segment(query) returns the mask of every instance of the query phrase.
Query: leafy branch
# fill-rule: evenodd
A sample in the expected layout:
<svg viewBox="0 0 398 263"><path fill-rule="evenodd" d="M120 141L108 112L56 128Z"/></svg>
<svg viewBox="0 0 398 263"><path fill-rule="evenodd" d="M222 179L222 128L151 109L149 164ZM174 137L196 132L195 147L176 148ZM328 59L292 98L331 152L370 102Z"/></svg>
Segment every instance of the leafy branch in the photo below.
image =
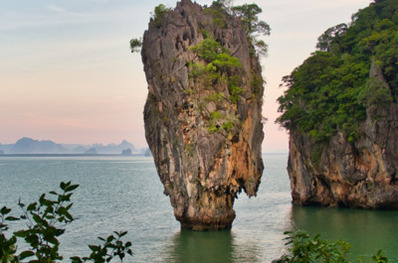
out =
<svg viewBox="0 0 398 263"><path fill-rule="evenodd" d="M43 192L38 201L26 205L19 200L18 205L21 209L23 214L18 217L10 216L11 209L5 206L0 209L0 261L3 263L7 262L16 263L29 259L28 263L45 262L56 262L64 259L58 252L60 244L59 238L65 231L65 227L74 221L74 218L70 212L72 206L71 197L74 191L79 185L68 182L61 182L60 187L62 192L49 191L50 199ZM133 255L131 248L131 242L124 243L121 239L128 232L114 232L115 235L111 235L106 239L98 237L105 244L96 246L88 245L92 252L89 257L71 257L72 262L81 262L85 261L102 262L110 262L113 257L119 257L121 262L126 255ZM8 224L12 221L17 221L19 220L24 221L27 228L14 232L10 238L6 237L5 232L9 229ZM28 245L29 249L23 251L18 253L16 244L19 237Z"/></svg>
<svg viewBox="0 0 398 263"><path fill-rule="evenodd" d="M336 241L331 241L326 239L322 239L319 234L313 237L303 231L299 230L294 232L290 231L283 233L287 236L284 240L286 241L285 246L287 247L288 253L284 255L280 258L272 261L272 263L321 263L319 262L328 263L332 263L336 262L341 263L351 263L349 254L351 246L348 242L340 240ZM377 254L371 258L374 263L387 263L388 259L382 254L381 250L378 250ZM364 262L363 259L358 259L358 262Z"/></svg>

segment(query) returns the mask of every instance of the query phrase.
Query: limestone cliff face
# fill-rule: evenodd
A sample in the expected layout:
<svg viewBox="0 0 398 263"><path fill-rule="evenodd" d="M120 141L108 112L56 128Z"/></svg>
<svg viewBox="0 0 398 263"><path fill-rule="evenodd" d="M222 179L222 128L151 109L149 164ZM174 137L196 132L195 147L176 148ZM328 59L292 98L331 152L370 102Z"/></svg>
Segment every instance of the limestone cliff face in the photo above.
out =
<svg viewBox="0 0 398 263"><path fill-rule="evenodd" d="M293 202L297 204L319 204L327 206L347 206L369 208L379 208L398 209L398 182L396 176L398 169L398 107L396 97L394 101L385 106L371 107L367 108L367 119L362 123L360 128L362 132L361 137L354 145L347 142L341 133L331 138L328 144L318 148L307 134L296 131L290 131L290 152L288 166L288 170L291 182ZM370 72L370 78L378 82L381 88L389 88L378 65L373 62ZM320 154L320 160L315 164L311 155L318 150Z"/></svg>
<svg viewBox="0 0 398 263"><path fill-rule="evenodd" d="M235 216L233 208L234 199L242 189L250 196L255 196L263 169L261 154L261 144L263 137L261 112L263 89L260 65L257 56L253 55L253 48L248 39L240 19L212 9L203 7L188 0L181 0L175 9L169 12L160 23L149 23L149 29L144 33L142 57L149 90L144 112L146 138L154 158L160 179L164 186L164 193L169 196L176 219L181 222L182 227L198 230L230 228ZM233 57L239 59L240 67L214 67L212 73L218 74L218 78L210 77L204 73L198 74L197 66L210 67L193 49L205 39L213 39ZM239 84L238 95L229 83L232 79Z"/></svg>

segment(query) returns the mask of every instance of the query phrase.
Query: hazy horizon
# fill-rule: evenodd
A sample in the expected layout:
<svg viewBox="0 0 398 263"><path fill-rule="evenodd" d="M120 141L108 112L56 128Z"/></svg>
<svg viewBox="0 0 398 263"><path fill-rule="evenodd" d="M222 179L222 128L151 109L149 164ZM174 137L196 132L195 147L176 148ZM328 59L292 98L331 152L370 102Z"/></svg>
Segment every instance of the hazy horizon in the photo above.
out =
<svg viewBox="0 0 398 263"><path fill-rule="evenodd" d="M16 143L20 140L25 138L34 140L35 141L41 141L39 142L45 141L49 141L53 142L57 144L70 145L91 145L98 144L105 145L116 144L120 144L124 142L124 141L134 144L130 141L125 139L119 140L121 141L116 141L108 143L95 142L93 143L65 143L48 139L38 139L28 136L24 136L20 138L13 142L7 143L3 143L1 140L0 143L2 145L14 144Z"/></svg>
<svg viewBox="0 0 398 263"><path fill-rule="evenodd" d="M103 146L118 145L122 144L124 142L131 143L134 147L135 149L140 150L149 148L150 147L146 144L142 147L138 147L132 142L123 138L121 141L116 142L104 143L99 142L89 143L65 143L48 139L38 139L27 136L23 136L15 141L16 142L4 143L0 140L0 145L13 145L17 143L20 140L25 138L40 142L49 141L59 145L68 146L88 146L101 145ZM270 151L266 149L262 152L266 154L281 153L287 153L288 151L287 149L281 148L279 149L275 149L271 151Z"/></svg>
<svg viewBox="0 0 398 263"><path fill-rule="evenodd" d="M146 147L142 114L147 92L147 86L140 55L130 53L128 40L141 36L146 28L152 11L160 2L151 0L143 2L122 0L118 1L99 0L56 2L48 0L18 0L0 2L0 52L1 56L0 67L1 110L0 115L0 142L4 144L16 142L19 138L28 137L38 140L51 140L58 143L71 144L115 143L125 139L139 148ZM263 76L267 80L263 110L263 114L268 120L265 126L264 152L287 151L288 137L286 132L273 122L278 117L276 100L284 91L279 85L283 76L288 74L314 51L318 36L328 28L340 23L349 23L352 14L369 5L370 0L331 0L327 1L311 0L296 1L292 0L272 1L253 1L264 10L260 18L271 25L271 36L263 39L269 46L269 55L261 60L263 67ZM167 0L162 2L167 6L175 7L176 1ZM210 0L197 1L200 5L212 4ZM237 6L246 1L234 1Z"/></svg>

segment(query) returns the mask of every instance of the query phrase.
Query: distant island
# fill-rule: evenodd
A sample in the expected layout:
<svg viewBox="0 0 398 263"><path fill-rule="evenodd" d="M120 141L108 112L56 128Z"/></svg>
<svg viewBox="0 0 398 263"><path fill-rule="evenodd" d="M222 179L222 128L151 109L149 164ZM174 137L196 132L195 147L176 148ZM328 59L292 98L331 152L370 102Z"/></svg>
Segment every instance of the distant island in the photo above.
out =
<svg viewBox="0 0 398 263"><path fill-rule="evenodd" d="M125 140L124 140L119 144L107 144L109 145L97 144L86 145L80 144L62 144L56 143L50 140L37 140L27 137L23 137L14 144L0 144L0 155L21 154L87 154L91 155L100 154L98 155L104 154L133 155L148 155L148 148L138 149L131 143Z"/></svg>

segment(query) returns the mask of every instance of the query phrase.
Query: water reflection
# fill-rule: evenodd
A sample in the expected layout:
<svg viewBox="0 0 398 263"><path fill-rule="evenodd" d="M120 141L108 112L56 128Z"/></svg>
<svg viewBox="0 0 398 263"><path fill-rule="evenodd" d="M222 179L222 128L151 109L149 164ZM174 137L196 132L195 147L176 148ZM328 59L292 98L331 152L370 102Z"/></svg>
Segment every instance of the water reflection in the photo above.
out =
<svg viewBox="0 0 398 263"><path fill-rule="evenodd" d="M169 257L166 262L211 262L230 263L234 262L232 258L233 252L233 236L229 230L213 232L198 232L187 230L181 230L180 232L176 233L172 239L172 246L171 251L167 253Z"/></svg>
<svg viewBox="0 0 398 263"><path fill-rule="evenodd" d="M260 250L257 245L251 242L244 244L237 242L233 231L229 230L209 232L199 232L187 230L181 230L174 235L171 242L172 246L163 255L167 257L163 261L176 263L189 262L187 263L204 262L230 263L239 262L261 262L258 258Z"/></svg>
<svg viewBox="0 0 398 263"><path fill-rule="evenodd" d="M295 229L302 229L312 234L321 233L323 237L334 240L342 239L351 243L352 247L353 257L363 256L368 257L376 253L377 249L382 249L385 254L389 257L390 261L396 262L398 258L398 252L395 247L398 241L398 237L396 233L396 225L398 218L398 211L390 211L368 210L359 209L339 208L305 207L298 207L294 206L292 209L292 222Z"/></svg>

